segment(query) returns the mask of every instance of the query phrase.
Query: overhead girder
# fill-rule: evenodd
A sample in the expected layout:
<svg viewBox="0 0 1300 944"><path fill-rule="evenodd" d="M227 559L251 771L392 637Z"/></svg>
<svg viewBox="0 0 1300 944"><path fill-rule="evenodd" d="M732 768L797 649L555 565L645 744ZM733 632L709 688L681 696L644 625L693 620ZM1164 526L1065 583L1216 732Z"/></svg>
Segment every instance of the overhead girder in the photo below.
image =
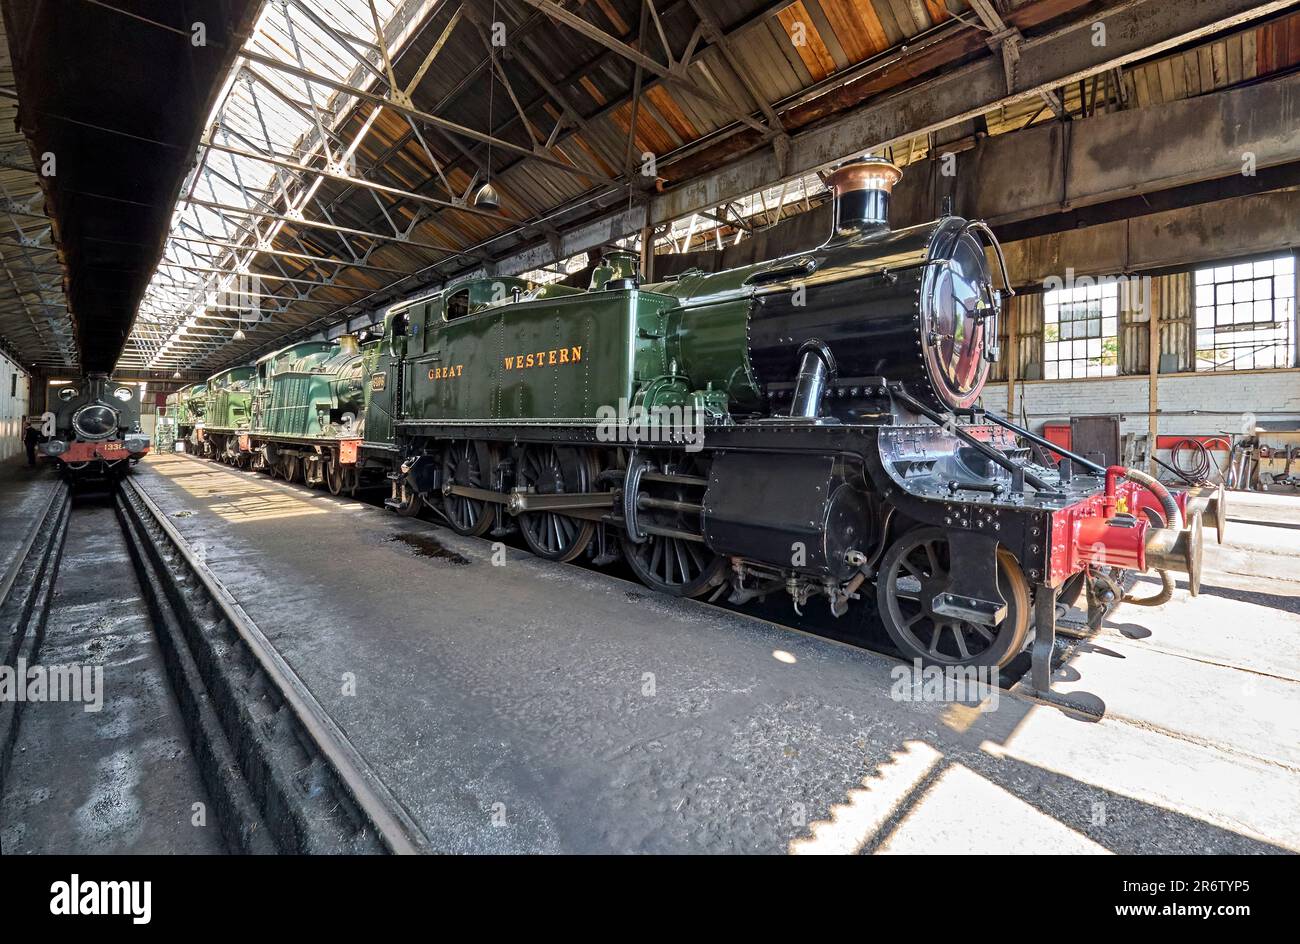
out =
<svg viewBox="0 0 1300 944"><path fill-rule="evenodd" d="M769 151L757 151L725 169L652 196L646 204L588 218L565 233L558 257L545 242L496 259L496 270L503 274L526 271L593 248L615 236L633 235L647 225L656 226L712 208L788 178L814 172L850 155L878 148L985 113L1098 72L1109 70L1262 18L1294 6L1294 0L1200 0L1196 3L1167 3L1162 0L1129 0L1117 6L1074 21L1021 44L1011 92L998 57L987 57L937 75L879 100L874 100L810 130L794 133L785 175L778 171L776 157ZM1098 23L1109 40L1096 46L1091 40Z"/></svg>

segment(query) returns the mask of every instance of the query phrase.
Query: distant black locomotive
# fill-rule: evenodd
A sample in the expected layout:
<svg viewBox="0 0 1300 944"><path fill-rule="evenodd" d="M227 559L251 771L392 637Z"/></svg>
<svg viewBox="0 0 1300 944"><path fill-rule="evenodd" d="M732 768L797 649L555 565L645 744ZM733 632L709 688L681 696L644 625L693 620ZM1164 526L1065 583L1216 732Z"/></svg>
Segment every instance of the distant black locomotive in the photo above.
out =
<svg viewBox="0 0 1300 944"><path fill-rule="evenodd" d="M58 463L63 474L75 479L121 477L150 450L150 438L141 431L138 392L134 386L115 382L106 375L91 373L80 382L58 387L56 407L52 410L53 434L40 447L42 453Z"/></svg>

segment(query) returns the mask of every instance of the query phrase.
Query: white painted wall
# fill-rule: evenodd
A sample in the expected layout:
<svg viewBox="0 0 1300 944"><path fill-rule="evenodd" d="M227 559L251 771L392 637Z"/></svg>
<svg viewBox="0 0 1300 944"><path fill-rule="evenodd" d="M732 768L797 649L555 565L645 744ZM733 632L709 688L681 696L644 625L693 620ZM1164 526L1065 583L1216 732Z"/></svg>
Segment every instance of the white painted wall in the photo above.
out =
<svg viewBox="0 0 1300 944"><path fill-rule="evenodd" d="M1253 414L1260 420L1292 421L1300 428L1300 369L1161 375L1158 390L1159 413L1157 427L1158 435L1211 435L1225 431L1240 432L1245 414ZM1148 434L1149 389L1147 376L1063 381L1034 381L1017 384L1015 419L1020 417L1022 396L1032 430L1039 433L1044 423L1067 420L1072 416L1119 414L1121 433ZM1006 409L1006 384L994 382L985 387L982 400L988 408L1000 413ZM1274 447L1300 443L1300 435L1265 434L1261 441ZM1160 452L1161 459L1169 460L1166 452Z"/></svg>
<svg viewBox="0 0 1300 944"><path fill-rule="evenodd" d="M30 377L5 355L0 352L0 461L23 452L22 435L24 417L28 412Z"/></svg>

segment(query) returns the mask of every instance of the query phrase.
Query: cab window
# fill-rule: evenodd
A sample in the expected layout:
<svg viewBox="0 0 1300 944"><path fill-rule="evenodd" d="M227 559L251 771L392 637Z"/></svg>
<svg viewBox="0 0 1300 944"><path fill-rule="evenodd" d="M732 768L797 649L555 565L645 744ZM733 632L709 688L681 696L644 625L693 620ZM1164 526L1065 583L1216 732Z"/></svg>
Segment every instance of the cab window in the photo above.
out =
<svg viewBox="0 0 1300 944"><path fill-rule="evenodd" d="M470 308L470 295L468 287L449 295L446 300L446 320L450 321L468 315Z"/></svg>

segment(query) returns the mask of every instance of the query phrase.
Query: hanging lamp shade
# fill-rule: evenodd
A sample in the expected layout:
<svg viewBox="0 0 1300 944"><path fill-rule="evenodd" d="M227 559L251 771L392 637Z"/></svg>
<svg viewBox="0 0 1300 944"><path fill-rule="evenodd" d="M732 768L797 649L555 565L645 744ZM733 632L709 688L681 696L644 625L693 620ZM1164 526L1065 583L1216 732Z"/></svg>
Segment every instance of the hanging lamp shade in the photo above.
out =
<svg viewBox="0 0 1300 944"><path fill-rule="evenodd" d="M474 198L474 205L479 208L494 210L500 208L500 196L490 182L485 182L477 191Z"/></svg>

